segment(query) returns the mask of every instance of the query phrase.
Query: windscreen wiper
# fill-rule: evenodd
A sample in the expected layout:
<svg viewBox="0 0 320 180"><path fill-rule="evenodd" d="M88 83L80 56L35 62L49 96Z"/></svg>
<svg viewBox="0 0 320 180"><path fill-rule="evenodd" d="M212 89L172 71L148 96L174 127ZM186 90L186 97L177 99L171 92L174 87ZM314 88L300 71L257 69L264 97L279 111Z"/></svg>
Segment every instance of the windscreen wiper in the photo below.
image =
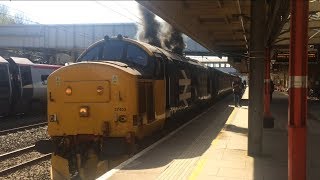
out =
<svg viewBox="0 0 320 180"><path fill-rule="evenodd" d="M113 61L99 61L102 62L115 65L122 67L128 68L127 67L129 66L127 65L122 65L117 63L113 63ZM118 60L117 62L119 62Z"/></svg>

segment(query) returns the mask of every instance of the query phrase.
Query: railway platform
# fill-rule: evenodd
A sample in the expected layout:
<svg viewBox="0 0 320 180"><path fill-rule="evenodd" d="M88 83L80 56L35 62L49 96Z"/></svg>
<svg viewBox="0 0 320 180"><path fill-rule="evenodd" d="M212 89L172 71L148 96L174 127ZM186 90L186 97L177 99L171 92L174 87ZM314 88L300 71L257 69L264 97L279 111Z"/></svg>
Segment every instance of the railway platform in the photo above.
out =
<svg viewBox="0 0 320 180"><path fill-rule="evenodd" d="M288 179L287 146L287 110L288 96L280 92L274 92L274 96L271 105L271 112L275 119L275 127L272 129L264 129L263 134L263 154L259 156L247 156L248 116L248 89L246 89L242 101L242 107L234 107L232 95L228 96L214 105L209 109L170 134L103 175L97 179L110 179L115 180L122 179L188 179L237 180L281 180ZM309 102L308 131L308 180L320 179L320 157L318 152L320 152L320 120L314 117L320 117L316 109L320 109L318 103Z"/></svg>

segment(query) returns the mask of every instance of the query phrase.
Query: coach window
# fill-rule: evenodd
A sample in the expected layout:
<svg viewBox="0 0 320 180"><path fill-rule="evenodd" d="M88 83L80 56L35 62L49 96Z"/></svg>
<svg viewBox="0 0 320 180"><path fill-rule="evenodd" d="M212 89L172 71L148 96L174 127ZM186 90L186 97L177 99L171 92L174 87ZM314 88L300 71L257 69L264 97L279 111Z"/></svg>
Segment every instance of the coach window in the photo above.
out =
<svg viewBox="0 0 320 180"><path fill-rule="evenodd" d="M8 68L7 70L6 65L0 65L0 82L9 82L8 72ZM7 83L3 83L1 84L0 85L0 86L5 84Z"/></svg>
<svg viewBox="0 0 320 180"><path fill-rule="evenodd" d="M105 60L111 60L109 61L115 60L113 61L121 60L122 58L124 46L124 43L121 41L115 41L112 40L105 42L103 50L103 55L102 59Z"/></svg>
<svg viewBox="0 0 320 180"><path fill-rule="evenodd" d="M47 85L47 80L49 75L41 75L41 81L43 85Z"/></svg>
<svg viewBox="0 0 320 180"><path fill-rule="evenodd" d="M97 45L89 49L86 53L86 54L81 57L78 61L92 61L100 59L99 52L101 48L101 44Z"/></svg>
<svg viewBox="0 0 320 180"><path fill-rule="evenodd" d="M20 66L21 78L22 82L22 86L24 87L28 85L31 85L32 83L31 68L30 66Z"/></svg>
<svg viewBox="0 0 320 180"><path fill-rule="evenodd" d="M132 45L129 44L127 50L127 57L126 57L128 61L132 62L139 65L146 66L147 64L147 59L148 57L146 53L140 48L136 46Z"/></svg>

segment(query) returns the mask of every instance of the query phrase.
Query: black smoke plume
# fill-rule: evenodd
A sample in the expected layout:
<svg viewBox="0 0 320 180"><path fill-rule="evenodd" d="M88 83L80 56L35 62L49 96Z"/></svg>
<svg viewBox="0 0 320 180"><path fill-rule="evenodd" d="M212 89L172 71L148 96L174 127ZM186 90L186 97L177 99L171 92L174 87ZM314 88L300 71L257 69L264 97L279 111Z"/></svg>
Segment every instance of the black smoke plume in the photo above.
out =
<svg viewBox="0 0 320 180"><path fill-rule="evenodd" d="M177 30L167 23L163 23L161 24L155 19L156 17L155 15L142 6L139 6L139 9L142 16L143 24L139 29L138 32L138 39L158 47L161 47L165 49L170 50L175 53L182 55L185 45L182 35L182 33Z"/></svg>
<svg viewBox="0 0 320 180"><path fill-rule="evenodd" d="M139 6L140 12L141 13L143 22L142 21L143 25L140 29L139 27L138 38L138 39L145 42L158 47L161 47L161 42L159 38L160 23L155 19L156 16L152 13L142 6Z"/></svg>
<svg viewBox="0 0 320 180"><path fill-rule="evenodd" d="M163 44L162 47L170 50L175 53L182 55L183 53L184 47L185 49L185 44L182 35L183 34L176 29L171 26L172 25L167 24L167 30L164 35L162 40Z"/></svg>

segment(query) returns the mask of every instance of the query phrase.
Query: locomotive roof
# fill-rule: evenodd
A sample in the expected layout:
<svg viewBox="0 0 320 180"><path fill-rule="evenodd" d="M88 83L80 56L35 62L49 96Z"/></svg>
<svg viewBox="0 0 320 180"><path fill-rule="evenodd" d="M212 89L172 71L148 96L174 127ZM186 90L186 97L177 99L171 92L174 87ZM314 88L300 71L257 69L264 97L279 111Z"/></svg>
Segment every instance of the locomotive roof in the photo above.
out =
<svg viewBox="0 0 320 180"><path fill-rule="evenodd" d="M173 52L169 51L165 49L160 48L147 43L131 39L127 38L123 38L123 40L136 44L142 48L146 50L149 55L153 55L157 53L165 55L168 59L169 60L174 60L187 62L191 64L198 65L196 66L201 66L204 68L206 68L206 66L205 66L198 61L194 59L188 58L185 57L177 54Z"/></svg>
<svg viewBox="0 0 320 180"><path fill-rule="evenodd" d="M0 63L8 63L8 61L4 59L4 58L0 56Z"/></svg>
<svg viewBox="0 0 320 180"><path fill-rule="evenodd" d="M9 57L17 64L31 65L34 64L34 63L30 61L30 60L26 58L16 57Z"/></svg>
<svg viewBox="0 0 320 180"><path fill-rule="evenodd" d="M161 54L165 56L166 56L167 59L173 61L180 61L195 65L196 66L203 68L207 68L207 67L198 61L194 59L188 58L177 54L167 50L160 48L144 42L124 37L120 38L116 37L110 38L108 36L106 40L106 38L98 41L89 46L78 58L79 58L89 49L90 49L98 44L99 44L105 41L115 41L113 40L120 41L125 41L130 43L135 44L141 48L145 50L146 53L150 56L156 56L156 54Z"/></svg>
<svg viewBox="0 0 320 180"><path fill-rule="evenodd" d="M231 76L238 77L240 77L236 75L228 72L226 72L214 67L208 67L211 69L215 71L217 71L223 74L227 74Z"/></svg>
<svg viewBox="0 0 320 180"><path fill-rule="evenodd" d="M202 64L198 61L193 59L187 58L183 56L177 54L167 50L160 48L144 42L128 38L122 37L124 38L110 38L107 40L122 40L131 43L135 44L145 50L150 56L154 56L156 54L162 54L168 58L168 60L174 61L173 60L186 62L194 65L199 66L203 68L207 68L206 66ZM88 49L93 46L106 40L103 39L91 45Z"/></svg>

